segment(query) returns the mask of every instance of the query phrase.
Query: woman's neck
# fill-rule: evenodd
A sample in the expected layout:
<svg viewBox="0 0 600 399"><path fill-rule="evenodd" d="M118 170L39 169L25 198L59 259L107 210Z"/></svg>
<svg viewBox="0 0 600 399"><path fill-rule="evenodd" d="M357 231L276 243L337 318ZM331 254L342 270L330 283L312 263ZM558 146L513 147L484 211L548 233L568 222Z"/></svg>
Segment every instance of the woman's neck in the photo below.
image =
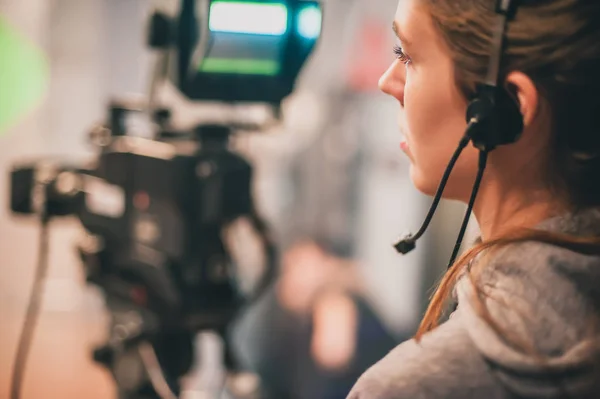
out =
<svg viewBox="0 0 600 399"><path fill-rule="evenodd" d="M507 231L519 227L533 227L544 220L561 213L562 208L558 204L556 198L548 191L533 184L502 184L498 181L488 181L482 186L473 210L481 232L482 240L488 240L497 238Z"/></svg>

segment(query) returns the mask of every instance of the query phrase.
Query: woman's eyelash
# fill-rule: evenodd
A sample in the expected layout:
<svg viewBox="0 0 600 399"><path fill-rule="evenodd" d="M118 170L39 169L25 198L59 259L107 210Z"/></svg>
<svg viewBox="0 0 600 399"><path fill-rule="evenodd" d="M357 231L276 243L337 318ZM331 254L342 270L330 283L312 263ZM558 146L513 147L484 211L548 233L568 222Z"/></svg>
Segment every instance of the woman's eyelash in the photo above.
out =
<svg viewBox="0 0 600 399"><path fill-rule="evenodd" d="M400 46L396 45L395 47L394 45L393 51L397 58L397 59L406 64L406 63L410 62L410 58L405 54L403 50Z"/></svg>

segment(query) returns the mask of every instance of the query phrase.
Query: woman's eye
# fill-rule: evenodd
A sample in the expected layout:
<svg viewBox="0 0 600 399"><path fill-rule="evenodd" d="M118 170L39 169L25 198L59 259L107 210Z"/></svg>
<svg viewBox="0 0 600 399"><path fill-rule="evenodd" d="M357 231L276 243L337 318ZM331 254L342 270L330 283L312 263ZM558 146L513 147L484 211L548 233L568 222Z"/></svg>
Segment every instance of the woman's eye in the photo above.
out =
<svg viewBox="0 0 600 399"><path fill-rule="evenodd" d="M401 61L402 63L407 64L411 61L409 56L407 55L406 55L401 47L396 45L393 50L394 54L395 54L397 59Z"/></svg>

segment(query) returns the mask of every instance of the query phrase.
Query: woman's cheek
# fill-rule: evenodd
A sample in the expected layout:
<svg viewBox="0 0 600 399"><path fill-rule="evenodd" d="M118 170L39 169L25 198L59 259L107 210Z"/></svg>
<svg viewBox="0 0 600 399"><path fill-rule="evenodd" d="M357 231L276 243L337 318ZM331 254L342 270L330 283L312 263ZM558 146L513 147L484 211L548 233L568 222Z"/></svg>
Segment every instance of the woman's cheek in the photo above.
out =
<svg viewBox="0 0 600 399"><path fill-rule="evenodd" d="M405 107L410 106L414 109L415 99L415 95L419 96L418 95L418 90L417 90L419 75L418 73L414 71L414 67L409 64L406 68L405 78L404 97Z"/></svg>
<svg viewBox="0 0 600 399"><path fill-rule="evenodd" d="M404 107L405 123L412 142L414 141L418 135L419 129L418 115L419 111L419 92L415 84L414 74L409 72L410 67L408 67L404 90Z"/></svg>

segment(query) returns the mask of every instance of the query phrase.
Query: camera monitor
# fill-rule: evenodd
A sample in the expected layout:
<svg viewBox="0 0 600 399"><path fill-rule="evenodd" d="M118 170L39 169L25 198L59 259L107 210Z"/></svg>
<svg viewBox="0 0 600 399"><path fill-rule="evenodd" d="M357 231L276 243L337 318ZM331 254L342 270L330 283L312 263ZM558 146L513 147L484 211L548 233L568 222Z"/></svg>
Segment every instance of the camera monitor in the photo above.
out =
<svg viewBox="0 0 600 399"><path fill-rule="evenodd" d="M298 74L312 51L321 33L322 15L320 4L315 1L293 0L248 1L212 0L209 4L207 23L203 26L198 20L194 1L190 0L182 8L177 34L178 64L176 82L182 93L192 100L209 100L229 102L261 102L277 104L292 91Z"/></svg>

